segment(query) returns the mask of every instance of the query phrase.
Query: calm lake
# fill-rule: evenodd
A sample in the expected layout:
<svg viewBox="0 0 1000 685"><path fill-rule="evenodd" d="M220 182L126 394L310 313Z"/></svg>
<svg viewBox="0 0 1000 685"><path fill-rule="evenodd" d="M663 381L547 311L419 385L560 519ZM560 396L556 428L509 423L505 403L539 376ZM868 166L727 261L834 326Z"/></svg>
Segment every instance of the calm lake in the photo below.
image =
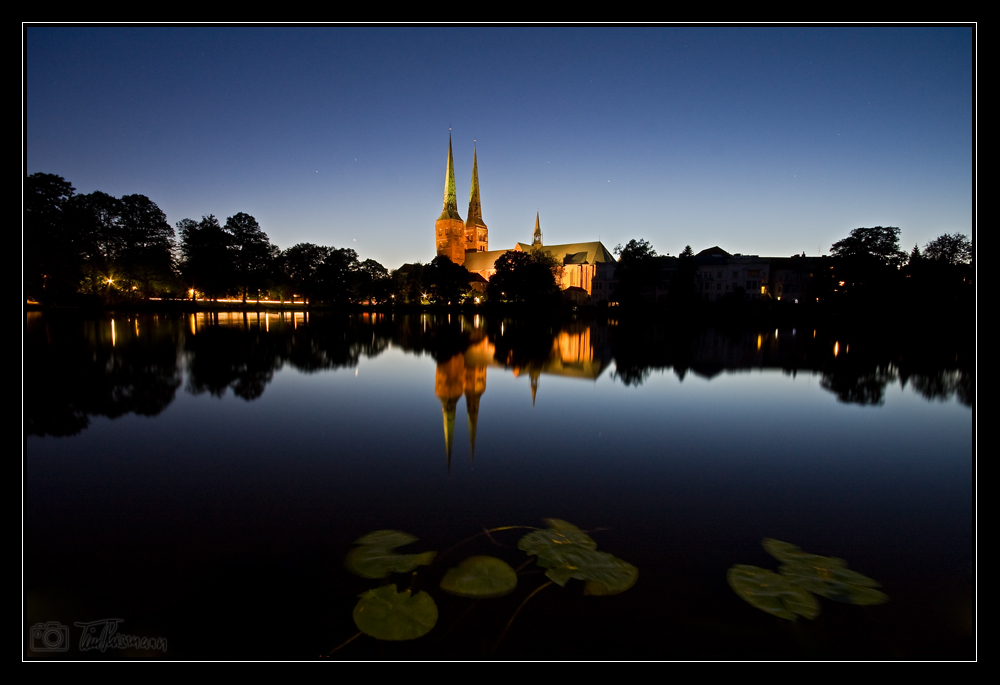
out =
<svg viewBox="0 0 1000 685"><path fill-rule="evenodd" d="M455 314L109 314L93 316L26 314L24 348L23 559L28 657L313 658L331 652L358 632L351 615L359 595L384 583L350 574L343 561L356 539L380 529L402 530L420 539L399 552L438 551L435 563L385 580L431 594L440 614L429 634L411 641L392 642L361 636L333 652L332 659L967 659L975 657L974 339L906 333L888 337L816 326L726 330L606 321L550 324ZM760 544L766 537L792 543L810 553L845 559L849 568L877 581L888 602L862 606L821 597L815 619L784 620L752 605L730 587L726 572L738 563L778 571L780 564ZM603 550L639 569L634 587L613 596L586 596L580 579L545 587L545 571L516 546L528 527L476 534L500 526L546 526L545 519L561 519L584 529ZM520 569L516 589L504 597L477 600L449 595L437 586L446 571L470 555L493 555ZM108 627L124 639L80 642Z"/></svg>

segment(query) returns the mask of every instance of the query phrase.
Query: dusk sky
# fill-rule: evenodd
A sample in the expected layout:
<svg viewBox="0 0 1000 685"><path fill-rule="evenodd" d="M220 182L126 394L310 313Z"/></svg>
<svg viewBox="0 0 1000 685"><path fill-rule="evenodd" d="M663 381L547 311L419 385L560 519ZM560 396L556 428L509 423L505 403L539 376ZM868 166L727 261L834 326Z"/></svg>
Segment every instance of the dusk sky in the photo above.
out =
<svg viewBox="0 0 1000 685"><path fill-rule="evenodd" d="M973 234L974 64L973 28L738 28L103 28L34 27L25 29L25 171L63 175L80 193L145 194L161 208L172 226L182 219L250 213L280 249L302 242L352 248L389 268L434 258L434 223L441 210L449 131L453 139L460 214L465 218L475 138L484 215L492 250L530 241L538 210L546 244L599 240L611 248L632 238L646 238L660 254L718 245L732 253L778 256L824 254L855 227L899 225L905 251L945 233Z"/></svg>

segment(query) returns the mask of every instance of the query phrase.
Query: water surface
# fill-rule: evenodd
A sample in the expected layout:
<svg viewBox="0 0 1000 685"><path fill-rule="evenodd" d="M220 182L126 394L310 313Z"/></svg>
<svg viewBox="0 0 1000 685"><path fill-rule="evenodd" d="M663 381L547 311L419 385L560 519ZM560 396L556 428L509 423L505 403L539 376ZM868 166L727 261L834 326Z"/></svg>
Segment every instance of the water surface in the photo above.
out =
<svg viewBox="0 0 1000 685"><path fill-rule="evenodd" d="M967 347L949 338L890 340L829 330L688 330L614 322L546 324L450 315L309 316L284 314L78 317L29 314L26 324L24 545L28 624L122 618L121 632L167 638L172 657L311 657L327 652L357 632L350 616L358 594L379 583L349 575L342 562L353 541L373 529L400 529L420 537L413 550L445 550L486 527L543 525L543 518L563 519L590 531L600 547L639 568L635 587L614 597L583 597L579 580L532 597L498 647L497 640L518 606L546 578L530 565L512 596L475 603L436 590L441 573L470 553L493 554L518 565L527 558L515 547L522 530L477 538L416 578L416 588L431 591L441 608L439 623L428 636L405 644L358 639L334 654L338 658L968 658L973 656L973 375ZM858 607L823 599L819 618L789 623L753 608L728 587L725 571L736 563L778 569L759 543L769 536L848 561L850 567L881 582L889 603ZM78 629L72 626L70 656L77 656Z"/></svg>

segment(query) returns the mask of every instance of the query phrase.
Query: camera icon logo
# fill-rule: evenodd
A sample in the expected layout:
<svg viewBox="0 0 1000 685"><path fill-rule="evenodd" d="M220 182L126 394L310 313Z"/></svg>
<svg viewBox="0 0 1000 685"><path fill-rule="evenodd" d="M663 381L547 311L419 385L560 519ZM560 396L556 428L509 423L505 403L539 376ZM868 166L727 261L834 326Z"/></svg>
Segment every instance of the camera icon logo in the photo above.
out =
<svg viewBox="0 0 1000 685"><path fill-rule="evenodd" d="M35 652L51 653L69 651L69 627L55 621L42 623L37 623L32 626L30 632L30 649Z"/></svg>

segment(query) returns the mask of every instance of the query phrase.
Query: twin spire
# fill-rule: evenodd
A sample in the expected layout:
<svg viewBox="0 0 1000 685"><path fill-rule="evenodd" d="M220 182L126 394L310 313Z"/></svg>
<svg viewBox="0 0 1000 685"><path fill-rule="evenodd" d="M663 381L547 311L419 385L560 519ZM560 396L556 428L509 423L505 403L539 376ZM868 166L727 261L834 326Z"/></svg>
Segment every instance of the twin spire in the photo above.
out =
<svg viewBox="0 0 1000 685"><path fill-rule="evenodd" d="M457 208L457 197L451 136L449 133L449 146L442 212L437 220L452 219L462 220ZM474 147L474 156L469 198L468 218L465 223L467 228L471 228L475 226L485 226L482 215L478 174L477 153Z"/></svg>
<svg viewBox="0 0 1000 685"><path fill-rule="evenodd" d="M457 202L452 139L449 133L448 155L442 212L435 223L435 240L437 255L446 257L456 264L463 265L467 255L489 251L488 228L483 221L481 208L477 153L474 149L472 176L469 201L468 220L464 222L458 211Z"/></svg>

